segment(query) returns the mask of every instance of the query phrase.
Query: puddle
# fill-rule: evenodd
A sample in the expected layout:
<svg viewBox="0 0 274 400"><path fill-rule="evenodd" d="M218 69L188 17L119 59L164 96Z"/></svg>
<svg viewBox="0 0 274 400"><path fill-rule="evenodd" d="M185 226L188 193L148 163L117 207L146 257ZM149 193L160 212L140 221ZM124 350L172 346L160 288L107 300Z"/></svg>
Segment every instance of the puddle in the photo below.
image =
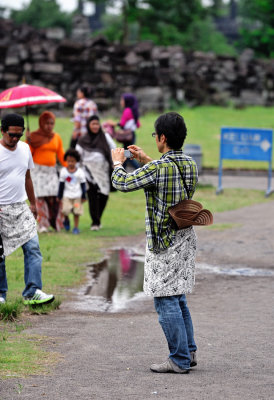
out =
<svg viewBox="0 0 274 400"><path fill-rule="evenodd" d="M108 250L105 259L98 263L92 263L87 265L88 270L87 277L87 282L85 286L79 289L73 304L69 304L68 306L78 310L105 312L113 312L135 310L140 310L147 306L145 303L152 301L143 292L143 271L144 257L133 250L124 249Z"/></svg>
<svg viewBox="0 0 274 400"><path fill-rule="evenodd" d="M272 270L264 269L246 268L248 267L236 268L224 267L214 266L206 264L197 264L197 273L211 273L221 275L237 276L256 277L261 277L274 276L274 271Z"/></svg>
<svg viewBox="0 0 274 400"><path fill-rule="evenodd" d="M147 309L151 309L152 299L143 293L143 276L144 256L140 251L124 249L107 250L106 258L98 263L92 263L87 265L87 281L84 287L72 290L75 298L71 303L66 303L66 308L77 310L97 312L144 311ZM196 274L211 274L235 276L258 277L274 276L274 270L246 268L247 267L236 267L234 268L222 266L223 267L197 263L196 268Z"/></svg>

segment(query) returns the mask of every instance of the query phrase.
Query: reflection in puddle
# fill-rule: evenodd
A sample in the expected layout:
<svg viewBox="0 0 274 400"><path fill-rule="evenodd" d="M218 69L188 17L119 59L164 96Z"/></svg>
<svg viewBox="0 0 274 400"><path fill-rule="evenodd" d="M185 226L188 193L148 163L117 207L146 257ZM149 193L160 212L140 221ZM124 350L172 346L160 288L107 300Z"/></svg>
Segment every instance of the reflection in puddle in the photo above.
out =
<svg viewBox="0 0 274 400"><path fill-rule="evenodd" d="M107 300L110 311L116 311L119 309L124 308L125 304L137 293L142 292L143 282L143 263L135 259L132 251L124 249L120 249L118 250L110 251L108 255L108 259L105 259L102 263L90 265L90 271L94 283L87 294L91 296L101 296Z"/></svg>
<svg viewBox="0 0 274 400"><path fill-rule="evenodd" d="M77 299L70 305L75 309L86 311L109 312L115 312L124 310L129 311L145 310L147 304L151 305L151 298L143 294L143 278L144 256L136 251L127 249L108 250L105 260L98 263L87 264L88 273L86 286L77 290ZM197 264L196 272L199 274L209 273L221 275L255 277L274 276L274 271L265 269L219 267L206 264Z"/></svg>
<svg viewBox="0 0 274 400"><path fill-rule="evenodd" d="M88 284L85 288L84 293L85 299L85 303L80 306L81 309L92 311L101 311L116 312L124 309L135 308L135 304L147 298L143 292L143 258L131 250L123 249L117 250L110 250L104 260L98 263L88 264Z"/></svg>

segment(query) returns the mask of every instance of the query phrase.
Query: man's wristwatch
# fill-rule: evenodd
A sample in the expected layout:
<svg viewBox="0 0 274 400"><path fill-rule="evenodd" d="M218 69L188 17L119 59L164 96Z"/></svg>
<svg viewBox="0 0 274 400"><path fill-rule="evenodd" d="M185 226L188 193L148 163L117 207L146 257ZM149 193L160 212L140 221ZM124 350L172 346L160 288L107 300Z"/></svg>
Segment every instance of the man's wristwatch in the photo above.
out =
<svg viewBox="0 0 274 400"><path fill-rule="evenodd" d="M116 161L112 164L115 166L122 165L122 162L118 161Z"/></svg>

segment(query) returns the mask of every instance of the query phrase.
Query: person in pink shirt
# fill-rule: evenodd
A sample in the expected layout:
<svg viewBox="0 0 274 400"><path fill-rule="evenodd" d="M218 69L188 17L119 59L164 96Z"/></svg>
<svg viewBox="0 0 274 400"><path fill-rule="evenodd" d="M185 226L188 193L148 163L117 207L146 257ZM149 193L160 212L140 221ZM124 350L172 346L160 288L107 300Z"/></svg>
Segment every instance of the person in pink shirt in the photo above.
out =
<svg viewBox="0 0 274 400"><path fill-rule="evenodd" d="M122 115L119 123L117 124L123 129L128 130L132 130L133 134L133 139L129 142L123 142L123 146L125 150L130 145L135 144L136 140L136 129L140 127L139 116L138 102L136 96L130 93L126 93L121 96L120 104L123 109ZM124 165L129 164L135 169L139 168L138 162L134 159L127 159Z"/></svg>

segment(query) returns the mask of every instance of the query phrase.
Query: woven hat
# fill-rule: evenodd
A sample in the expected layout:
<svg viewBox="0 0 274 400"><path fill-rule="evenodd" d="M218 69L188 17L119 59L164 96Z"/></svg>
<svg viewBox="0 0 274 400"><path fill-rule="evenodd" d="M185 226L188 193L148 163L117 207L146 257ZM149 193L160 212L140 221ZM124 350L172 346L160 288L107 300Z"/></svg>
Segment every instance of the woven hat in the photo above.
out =
<svg viewBox="0 0 274 400"><path fill-rule="evenodd" d="M186 228L192 225L202 225L200 226L211 225L213 222L213 217L212 213L208 210L203 208L202 204L196 201L192 200L183 200L174 206L169 208L168 211L170 215L174 221L178 229Z"/></svg>

